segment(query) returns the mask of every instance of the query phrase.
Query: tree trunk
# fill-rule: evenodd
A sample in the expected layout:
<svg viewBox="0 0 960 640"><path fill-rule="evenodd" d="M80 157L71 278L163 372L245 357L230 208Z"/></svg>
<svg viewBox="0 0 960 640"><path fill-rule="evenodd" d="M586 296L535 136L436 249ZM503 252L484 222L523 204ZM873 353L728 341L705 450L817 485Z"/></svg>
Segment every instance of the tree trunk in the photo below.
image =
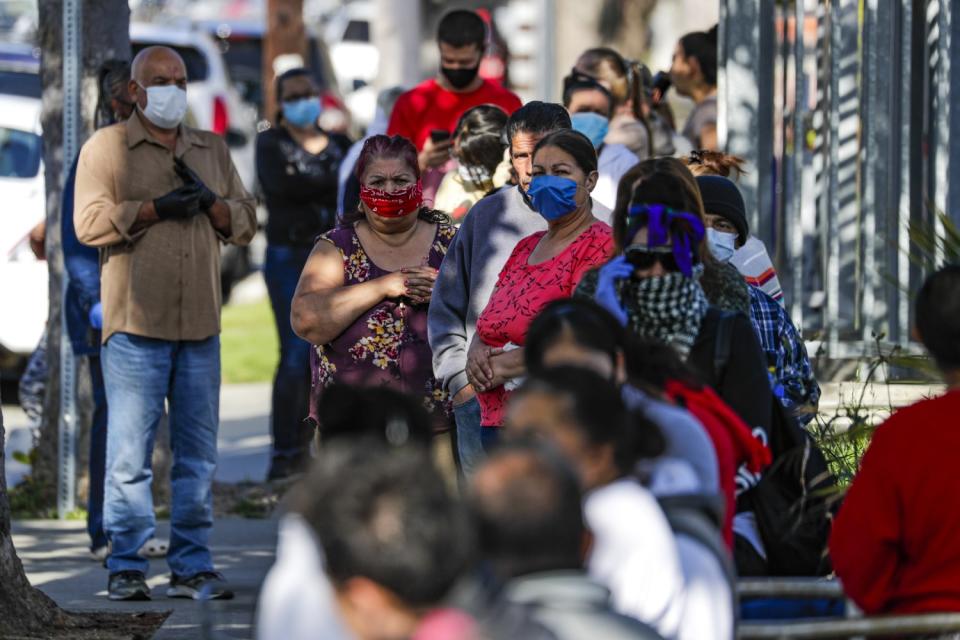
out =
<svg viewBox="0 0 960 640"><path fill-rule="evenodd" d="M52 507L55 499L58 443L57 435L60 412L60 388L61 296L63 265L60 234L62 177L65 162L68 166L74 158L63 158L63 80L62 76L63 48L62 0L39 0L39 14L38 45L43 53L41 58L43 153L46 185L47 221L46 246L49 274L48 352L48 379L36 461L33 471L39 486L44 487L47 506ZM130 59L129 26L130 11L126 0L83 0L82 41L81 144L92 132L97 93L97 71L107 59Z"/></svg>
<svg viewBox="0 0 960 640"><path fill-rule="evenodd" d="M265 118L272 120L276 110L274 62L278 56L286 54L298 54L303 60L303 66L309 66L306 44L306 36L303 21L303 0L267 0L267 30L263 45L263 60L262 64L263 84L263 113Z"/></svg>

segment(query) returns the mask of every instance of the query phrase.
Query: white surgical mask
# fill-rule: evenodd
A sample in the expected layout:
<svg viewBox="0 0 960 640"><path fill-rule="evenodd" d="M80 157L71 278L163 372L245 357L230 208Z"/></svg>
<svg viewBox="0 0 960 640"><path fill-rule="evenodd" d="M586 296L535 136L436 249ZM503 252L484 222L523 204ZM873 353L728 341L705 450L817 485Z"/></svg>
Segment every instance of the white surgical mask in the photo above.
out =
<svg viewBox="0 0 960 640"><path fill-rule="evenodd" d="M152 123L158 127L165 129L174 129L180 124L187 112L187 100L186 91L175 85L168 85L145 87L140 86L147 92L147 107L141 110L144 116Z"/></svg>
<svg viewBox="0 0 960 640"><path fill-rule="evenodd" d="M711 228L706 228L707 243L712 254L718 261L726 263L734 256L737 233L721 232Z"/></svg>

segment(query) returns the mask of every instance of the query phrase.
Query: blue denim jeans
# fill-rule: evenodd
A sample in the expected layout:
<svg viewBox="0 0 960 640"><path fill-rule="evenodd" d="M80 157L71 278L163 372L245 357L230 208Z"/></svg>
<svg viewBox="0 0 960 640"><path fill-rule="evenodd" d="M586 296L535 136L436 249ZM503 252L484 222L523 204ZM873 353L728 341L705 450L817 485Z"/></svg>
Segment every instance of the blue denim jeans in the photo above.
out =
<svg viewBox="0 0 960 640"><path fill-rule="evenodd" d="M164 410L164 401L168 402L170 438L173 461L171 472L171 536L167 559L171 571L179 577L214 570L208 540L213 521L211 486L217 462L217 438L221 372L219 335L199 341L167 341L116 332L102 348L103 369L108 405L108 419L104 516L104 527L113 546L106 564L111 573L124 570L147 571L149 562L138 554L138 549L155 533L155 521L151 492L151 457L157 428Z"/></svg>
<svg viewBox="0 0 960 640"><path fill-rule="evenodd" d="M457 436L457 446L461 471L469 479L482 463L486 455L481 442L481 413L478 399L475 396L468 401L454 408Z"/></svg>
<svg viewBox="0 0 960 640"><path fill-rule="evenodd" d="M273 458L294 459L305 454L312 432L303 422L309 413L310 380L309 343L298 337L293 331L290 320L292 299L301 273L312 248L282 245L269 245L266 250L264 275L279 337L280 356L274 380L272 399L271 428L273 439Z"/></svg>
<svg viewBox="0 0 960 640"><path fill-rule="evenodd" d="M100 355L90 355L88 359L94 408L90 433L89 470L89 482L87 512L87 528L93 550L106 546L107 538L103 525L104 482L105 476L107 437L107 407Z"/></svg>

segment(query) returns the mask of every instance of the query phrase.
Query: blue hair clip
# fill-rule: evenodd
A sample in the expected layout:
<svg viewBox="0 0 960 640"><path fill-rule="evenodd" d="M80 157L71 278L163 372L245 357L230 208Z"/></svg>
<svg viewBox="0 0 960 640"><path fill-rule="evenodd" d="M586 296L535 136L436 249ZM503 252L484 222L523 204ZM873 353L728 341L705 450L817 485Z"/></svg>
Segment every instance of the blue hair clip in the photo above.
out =
<svg viewBox="0 0 960 640"><path fill-rule="evenodd" d="M671 243L674 257L680 271L687 277L692 277L695 249L705 235L705 230L700 218L690 212L676 211L661 204L637 204L629 207L627 215L629 221L626 242L630 242L640 228L646 227L648 231L647 246L652 247L662 246ZM675 225L682 220L685 225Z"/></svg>

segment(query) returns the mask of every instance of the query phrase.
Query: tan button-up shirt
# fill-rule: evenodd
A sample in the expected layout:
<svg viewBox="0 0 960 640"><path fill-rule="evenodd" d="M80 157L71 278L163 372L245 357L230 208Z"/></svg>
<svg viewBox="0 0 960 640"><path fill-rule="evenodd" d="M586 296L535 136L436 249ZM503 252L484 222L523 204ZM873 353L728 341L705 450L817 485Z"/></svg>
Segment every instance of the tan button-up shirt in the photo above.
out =
<svg viewBox="0 0 960 640"><path fill-rule="evenodd" d="M229 238L215 231L208 216L202 213L186 220L163 220L131 233L142 203L159 197L184 184L174 171L174 154L148 132L136 113L125 122L98 130L81 149L76 176L74 221L79 241L100 249L104 344L115 331L172 341L205 339L220 332L220 241L245 246L256 232L255 202L241 182L222 137L181 125L175 152L229 207L231 226Z"/></svg>

